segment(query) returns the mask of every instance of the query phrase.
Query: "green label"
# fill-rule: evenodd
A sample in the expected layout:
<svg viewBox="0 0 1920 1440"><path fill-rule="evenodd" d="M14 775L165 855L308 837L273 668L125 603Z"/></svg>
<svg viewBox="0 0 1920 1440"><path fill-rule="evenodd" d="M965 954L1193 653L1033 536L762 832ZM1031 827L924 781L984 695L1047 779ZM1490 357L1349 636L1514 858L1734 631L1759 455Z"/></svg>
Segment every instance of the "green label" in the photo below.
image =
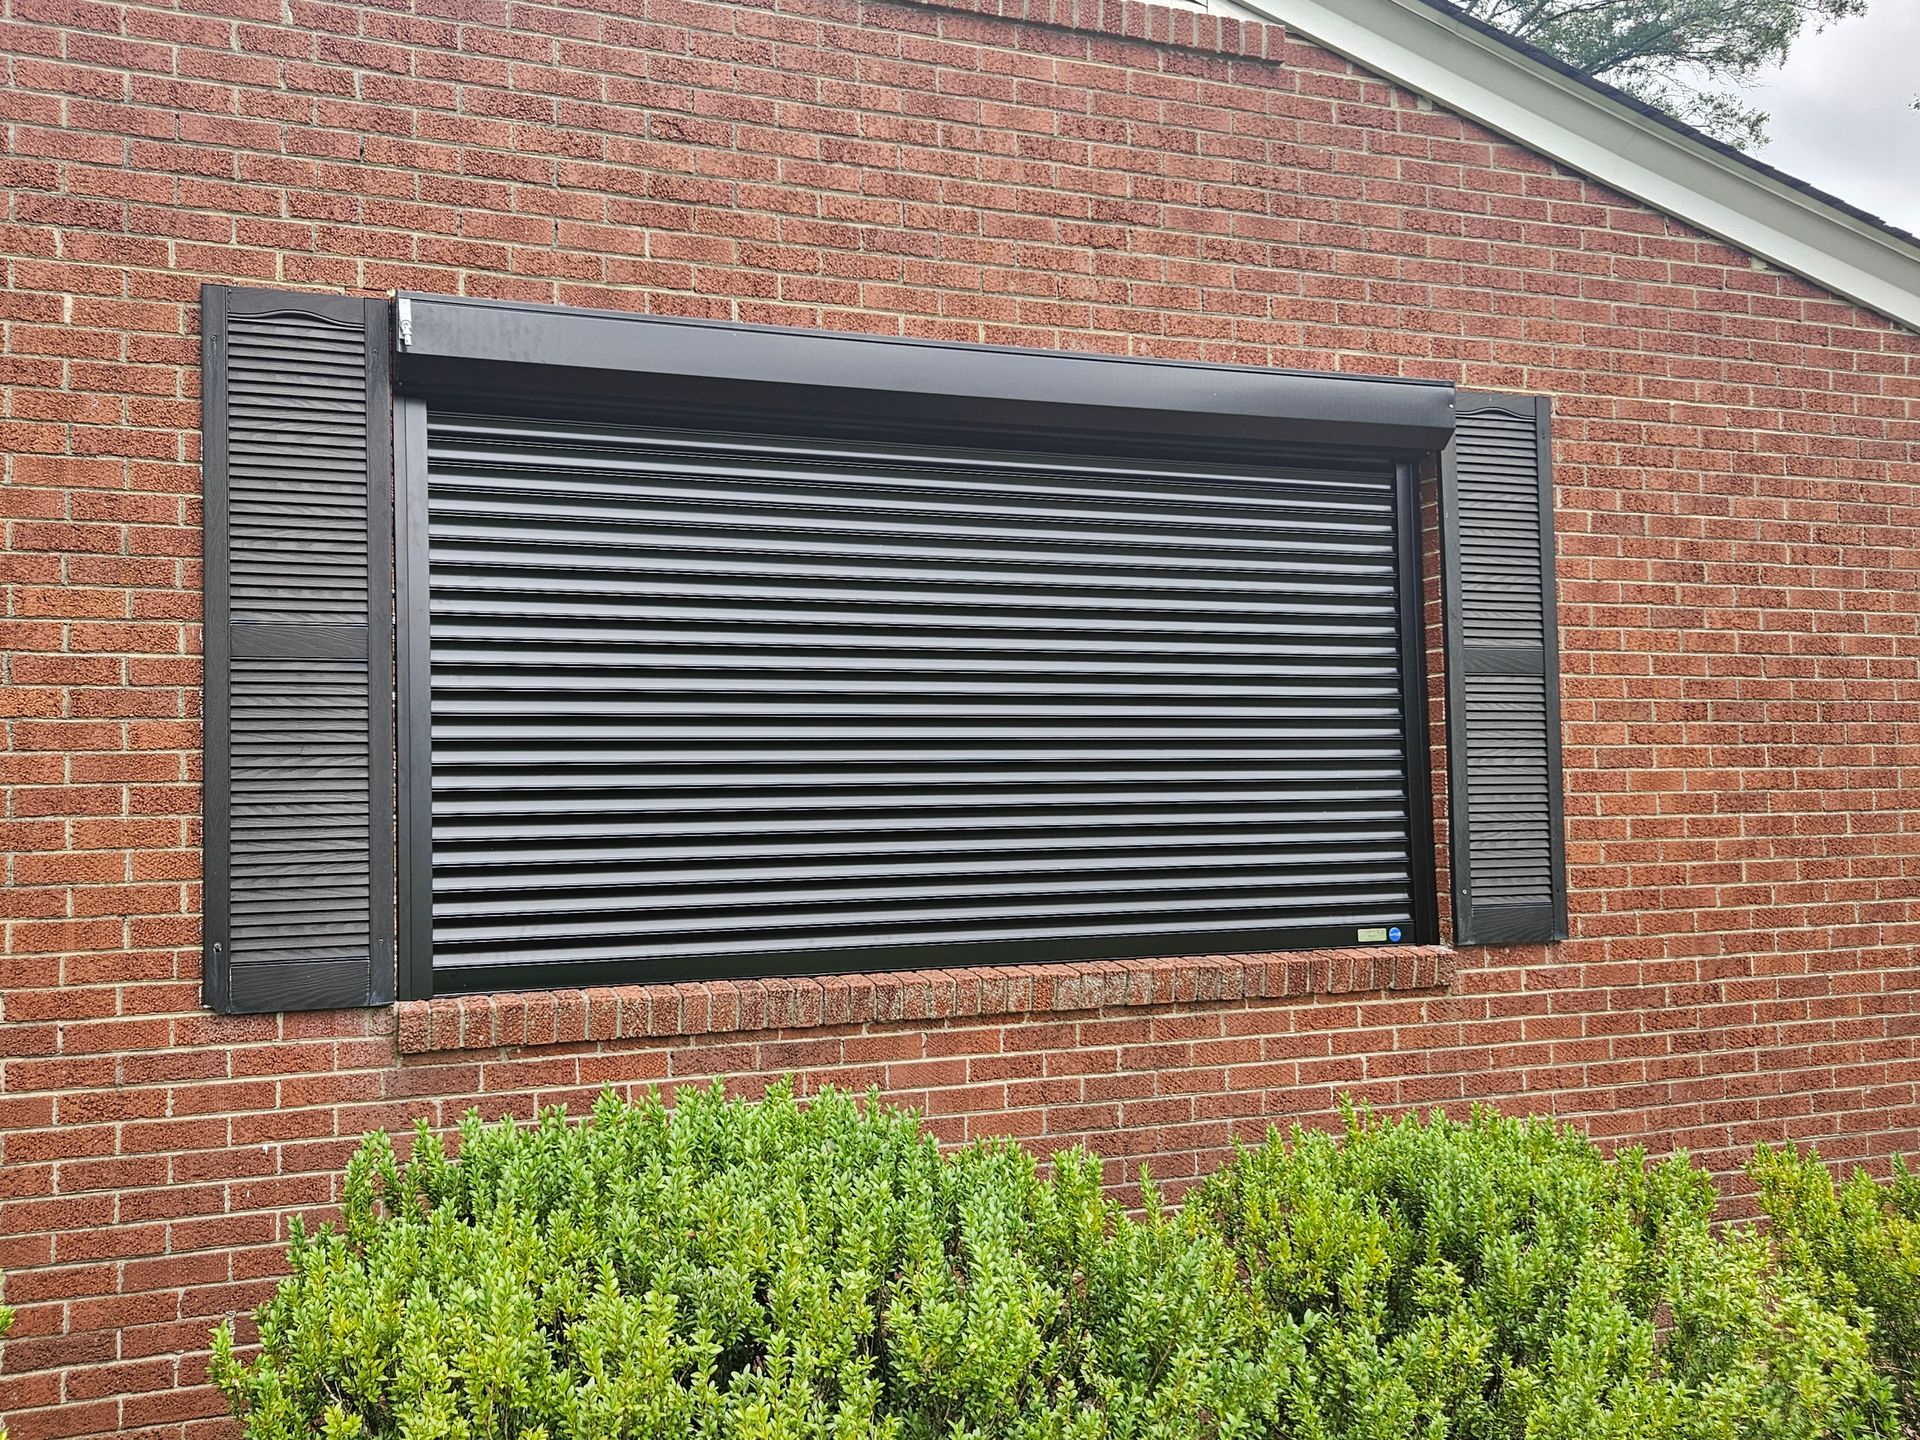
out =
<svg viewBox="0 0 1920 1440"><path fill-rule="evenodd" d="M1383 927L1380 928L1360 928L1357 932L1358 941L1364 943L1382 943L1388 941L1388 930Z"/></svg>

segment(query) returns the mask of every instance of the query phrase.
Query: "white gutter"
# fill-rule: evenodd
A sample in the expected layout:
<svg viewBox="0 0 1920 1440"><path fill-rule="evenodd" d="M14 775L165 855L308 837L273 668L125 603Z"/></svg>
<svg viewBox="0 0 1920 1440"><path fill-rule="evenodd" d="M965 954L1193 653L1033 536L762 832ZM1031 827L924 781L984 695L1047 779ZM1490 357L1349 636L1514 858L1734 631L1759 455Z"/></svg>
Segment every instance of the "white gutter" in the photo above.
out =
<svg viewBox="0 0 1920 1440"><path fill-rule="evenodd" d="M1419 0L1231 0L1221 7L1265 18L1575 171L1920 332L1920 248L1661 124Z"/></svg>

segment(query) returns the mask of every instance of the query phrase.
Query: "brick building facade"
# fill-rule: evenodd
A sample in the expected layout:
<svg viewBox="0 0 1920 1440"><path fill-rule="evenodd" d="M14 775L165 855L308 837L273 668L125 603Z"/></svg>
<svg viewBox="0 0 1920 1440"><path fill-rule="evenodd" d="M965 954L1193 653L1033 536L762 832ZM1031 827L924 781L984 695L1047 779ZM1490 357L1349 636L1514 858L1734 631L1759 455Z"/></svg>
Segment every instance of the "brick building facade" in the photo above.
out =
<svg viewBox="0 0 1920 1440"><path fill-rule="evenodd" d="M1488 1101L1736 1168L1755 1142L1788 1139L1878 1166L1920 1143L1920 335L1447 113L1278 27L1130 3L631 0L625 3L10 0L5 13L3 327L7 636L5 982L0 1001L0 1266L17 1320L0 1356L0 1406L17 1438L226 1433L204 1375L208 1330L272 1288L290 1215L323 1207L362 1132L588 1099L596 1090L704 1080L879 1086L952 1138L1011 1133L1045 1149L1088 1141L1126 1173L1191 1176L1270 1123L1325 1122L1342 1092L1391 1107ZM1330 951L443 997L368 1010L222 1017L201 1006L199 291L206 282L374 295L411 290L884 334L1421 378L1552 396L1571 939L1551 946Z"/></svg>

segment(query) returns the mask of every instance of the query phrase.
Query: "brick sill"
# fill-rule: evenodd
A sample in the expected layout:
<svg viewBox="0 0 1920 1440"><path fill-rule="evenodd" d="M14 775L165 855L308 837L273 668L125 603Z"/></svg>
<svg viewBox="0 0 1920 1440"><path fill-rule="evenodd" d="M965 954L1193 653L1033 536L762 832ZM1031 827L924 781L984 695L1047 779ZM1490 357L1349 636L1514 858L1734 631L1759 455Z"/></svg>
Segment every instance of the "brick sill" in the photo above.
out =
<svg viewBox="0 0 1920 1440"><path fill-rule="evenodd" d="M559 1045L853 1025L907 1023L1056 1014L1169 1004L1222 1003L1441 988L1451 983L1455 953L1445 946L1399 946L1015 966L657 984L439 997L396 1005L396 1043L401 1054Z"/></svg>

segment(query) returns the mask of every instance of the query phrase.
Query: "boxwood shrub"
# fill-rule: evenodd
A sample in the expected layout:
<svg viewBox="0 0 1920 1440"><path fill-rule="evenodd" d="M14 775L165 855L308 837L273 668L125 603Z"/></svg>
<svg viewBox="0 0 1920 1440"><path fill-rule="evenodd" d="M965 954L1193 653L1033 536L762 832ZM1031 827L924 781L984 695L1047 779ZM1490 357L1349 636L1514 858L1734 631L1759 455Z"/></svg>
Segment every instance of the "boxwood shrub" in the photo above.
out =
<svg viewBox="0 0 1920 1440"><path fill-rule="evenodd" d="M911 1115L828 1091L803 1104L783 1087L755 1104L683 1089L672 1107L604 1098L584 1123L463 1124L455 1158L422 1126L403 1165L384 1136L370 1136L348 1167L340 1227L293 1235L290 1277L258 1314L259 1353L240 1359L229 1325L215 1332L213 1374L252 1437L804 1440L1206 1440L1266 1436L1319 1440L1631 1440L1898 1436L1894 1380L1875 1360L1877 1298L1831 1256L1788 1265L1748 1229L1714 1231L1711 1181L1683 1160L1609 1159L1573 1131L1478 1111L1466 1120L1348 1116L1344 1136L1298 1130L1243 1153L1171 1207L1145 1181L1134 1211L1109 1197L1098 1158L1076 1149L1043 1168L1014 1144L984 1143L944 1156Z"/></svg>
<svg viewBox="0 0 1920 1440"><path fill-rule="evenodd" d="M1920 1436L1920 1178L1897 1158L1890 1184L1880 1185L1859 1168L1840 1186L1815 1152L1804 1155L1762 1146L1749 1169L1759 1185L1760 1203L1770 1222L1770 1238L1780 1262L1803 1279L1812 1294L1844 1311L1863 1306L1873 1317L1868 1339L1875 1363L1894 1387L1909 1435Z"/></svg>

